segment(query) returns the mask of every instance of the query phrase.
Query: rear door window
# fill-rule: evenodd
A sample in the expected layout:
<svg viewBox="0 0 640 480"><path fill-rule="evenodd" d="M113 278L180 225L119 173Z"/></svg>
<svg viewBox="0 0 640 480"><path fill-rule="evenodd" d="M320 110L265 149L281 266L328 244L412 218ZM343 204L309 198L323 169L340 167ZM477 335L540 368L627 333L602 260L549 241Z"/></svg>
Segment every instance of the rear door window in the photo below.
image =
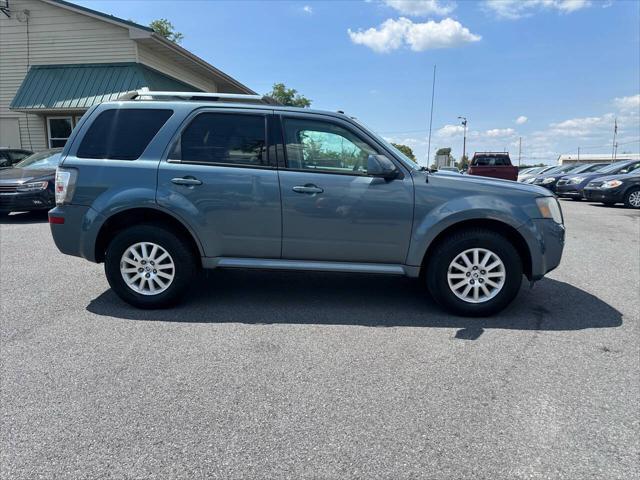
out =
<svg viewBox="0 0 640 480"><path fill-rule="evenodd" d="M140 157L150 142L172 114L173 110L163 109L110 109L102 112L91 125L81 143L76 156L82 158L109 159L118 160L135 160Z"/></svg>
<svg viewBox="0 0 640 480"><path fill-rule="evenodd" d="M269 165L266 148L266 119L265 115L222 113L201 113L195 117L182 133L170 157L172 159L190 163L201 163L205 164L260 167Z"/></svg>

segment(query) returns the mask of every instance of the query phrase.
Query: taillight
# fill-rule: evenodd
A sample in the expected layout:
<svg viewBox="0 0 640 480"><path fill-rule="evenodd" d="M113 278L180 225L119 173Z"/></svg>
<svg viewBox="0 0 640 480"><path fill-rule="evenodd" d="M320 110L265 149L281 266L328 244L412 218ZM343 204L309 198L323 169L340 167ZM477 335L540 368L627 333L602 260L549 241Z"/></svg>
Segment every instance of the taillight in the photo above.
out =
<svg viewBox="0 0 640 480"><path fill-rule="evenodd" d="M56 171L55 182L55 195L56 205L63 205L67 203L70 203L74 193L77 174L77 170L73 169L66 169L59 166Z"/></svg>

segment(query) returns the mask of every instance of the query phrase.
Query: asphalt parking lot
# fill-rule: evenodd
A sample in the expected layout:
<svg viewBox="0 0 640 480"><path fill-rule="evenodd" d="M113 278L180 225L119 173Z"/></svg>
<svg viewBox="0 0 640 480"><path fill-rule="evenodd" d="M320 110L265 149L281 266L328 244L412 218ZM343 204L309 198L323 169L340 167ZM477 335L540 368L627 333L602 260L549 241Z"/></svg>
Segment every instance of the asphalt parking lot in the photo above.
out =
<svg viewBox="0 0 640 480"><path fill-rule="evenodd" d="M640 474L640 212L562 201L569 236L562 265L531 290L525 285L516 301L501 315L488 319L453 318L436 308L415 280L355 275L220 271L203 278L186 304L170 311L137 311L123 304L108 288L101 266L57 253L43 215L19 214L0 220L1 386L0 478L85 478L367 478L506 478L631 479Z"/></svg>

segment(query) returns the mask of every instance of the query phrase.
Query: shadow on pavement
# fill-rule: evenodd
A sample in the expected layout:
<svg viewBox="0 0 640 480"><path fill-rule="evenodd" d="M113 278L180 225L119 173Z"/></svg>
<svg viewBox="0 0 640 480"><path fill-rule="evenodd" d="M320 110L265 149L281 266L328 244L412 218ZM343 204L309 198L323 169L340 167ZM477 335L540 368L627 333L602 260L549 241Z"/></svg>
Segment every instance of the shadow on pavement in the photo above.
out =
<svg viewBox="0 0 640 480"><path fill-rule="evenodd" d="M314 324L389 327L419 327L458 328L456 339L476 340L486 328L553 331L616 327L622 324L622 314L591 294L565 283L545 278L532 289L524 282L520 293L514 302L503 312L493 317L476 319L452 316L440 309L426 293L419 281L406 278L362 275L228 270L209 272L208 277L203 275L194 290L184 302L175 308L166 310L138 310L124 303L109 289L91 302L86 309L95 314L133 320L174 322L272 324Z"/></svg>
<svg viewBox="0 0 640 480"><path fill-rule="evenodd" d="M14 212L8 215L6 214L0 215L0 225L7 224L23 224L44 223L48 223L48 211L43 211L21 212Z"/></svg>

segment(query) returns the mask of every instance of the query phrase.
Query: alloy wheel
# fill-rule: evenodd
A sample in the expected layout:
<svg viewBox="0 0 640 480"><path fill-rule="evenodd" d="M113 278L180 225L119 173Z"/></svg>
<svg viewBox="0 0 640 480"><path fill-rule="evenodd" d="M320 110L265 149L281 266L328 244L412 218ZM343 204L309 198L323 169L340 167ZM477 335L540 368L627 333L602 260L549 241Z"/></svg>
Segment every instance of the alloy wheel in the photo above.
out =
<svg viewBox="0 0 640 480"><path fill-rule="evenodd" d="M120 272L127 286L137 293L144 295L157 295L167 290L173 282L175 274L175 264L169 252L159 245L149 242L139 242L128 247L123 254L120 261Z"/></svg>
<svg viewBox="0 0 640 480"><path fill-rule="evenodd" d="M456 256L448 267L447 276L449 288L460 299L469 303L484 303L495 297L502 289L506 280L506 272L504 264L498 255L488 249L480 248L472 248L464 251Z"/></svg>

